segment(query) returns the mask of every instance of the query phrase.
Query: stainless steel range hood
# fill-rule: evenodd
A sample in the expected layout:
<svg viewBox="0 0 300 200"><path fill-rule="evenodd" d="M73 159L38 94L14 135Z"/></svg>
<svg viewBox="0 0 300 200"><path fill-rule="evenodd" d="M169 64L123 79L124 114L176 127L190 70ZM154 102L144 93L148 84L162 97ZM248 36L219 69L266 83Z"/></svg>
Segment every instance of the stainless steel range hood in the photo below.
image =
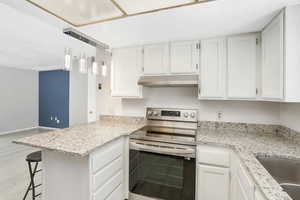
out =
<svg viewBox="0 0 300 200"><path fill-rule="evenodd" d="M141 76L137 84L150 87L197 87L198 85L198 75L165 75L163 76Z"/></svg>

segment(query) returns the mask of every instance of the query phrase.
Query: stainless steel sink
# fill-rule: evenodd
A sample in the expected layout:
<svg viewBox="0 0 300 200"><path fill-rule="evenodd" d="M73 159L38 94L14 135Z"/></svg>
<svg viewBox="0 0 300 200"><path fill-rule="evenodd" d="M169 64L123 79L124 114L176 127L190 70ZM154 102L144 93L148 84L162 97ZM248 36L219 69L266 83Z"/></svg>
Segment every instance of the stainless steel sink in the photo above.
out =
<svg viewBox="0 0 300 200"><path fill-rule="evenodd" d="M300 200L300 161L298 160L294 160L285 158L262 156L256 156L259 161L272 176L290 196L293 200Z"/></svg>

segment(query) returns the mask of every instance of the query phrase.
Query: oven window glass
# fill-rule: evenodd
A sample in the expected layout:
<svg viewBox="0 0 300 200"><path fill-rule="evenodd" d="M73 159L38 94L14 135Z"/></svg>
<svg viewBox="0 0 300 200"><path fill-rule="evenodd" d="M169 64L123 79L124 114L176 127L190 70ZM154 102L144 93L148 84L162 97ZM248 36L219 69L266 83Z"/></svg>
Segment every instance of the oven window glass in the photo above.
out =
<svg viewBox="0 0 300 200"><path fill-rule="evenodd" d="M172 156L153 153L138 151L134 150L130 150L130 179L129 183L130 191L133 193L145 196L167 200L195 200L195 159L193 158L187 160L182 157Z"/></svg>

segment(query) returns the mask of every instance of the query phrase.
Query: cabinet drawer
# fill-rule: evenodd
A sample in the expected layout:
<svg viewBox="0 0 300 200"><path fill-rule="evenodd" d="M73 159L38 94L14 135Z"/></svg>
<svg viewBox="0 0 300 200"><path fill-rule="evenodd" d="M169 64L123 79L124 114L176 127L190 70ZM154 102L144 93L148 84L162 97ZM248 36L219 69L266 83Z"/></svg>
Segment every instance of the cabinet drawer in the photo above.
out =
<svg viewBox="0 0 300 200"><path fill-rule="evenodd" d="M123 176L123 170L119 170L121 171L117 172L115 176L114 176L101 187L93 194L93 200L103 200L108 198L116 189L117 188L122 184Z"/></svg>
<svg viewBox="0 0 300 200"><path fill-rule="evenodd" d="M122 169L123 165L123 159L121 155L120 157L119 157L111 163L109 164L99 171L94 175L93 176L93 189L94 191L98 188L106 183L109 179L109 178L113 177L116 173Z"/></svg>
<svg viewBox="0 0 300 200"><path fill-rule="evenodd" d="M114 160L119 157L123 154L123 140L121 137L121 139L114 141L101 148L97 151L92 154L91 162L92 170L93 173L97 172L99 170Z"/></svg>
<svg viewBox="0 0 300 200"><path fill-rule="evenodd" d="M106 200L114 200L123 199L123 186L122 184L118 186L109 196Z"/></svg>
<svg viewBox="0 0 300 200"><path fill-rule="evenodd" d="M254 184L251 178L248 174L248 173L244 168L242 165L240 165L237 172L237 176L245 192L247 197L248 197L248 200L254 200Z"/></svg>
<svg viewBox="0 0 300 200"><path fill-rule="evenodd" d="M197 158L199 163L213 165L221 166L225 167L229 167L230 165L230 154L229 150L222 148L206 146L198 146L197 149Z"/></svg>

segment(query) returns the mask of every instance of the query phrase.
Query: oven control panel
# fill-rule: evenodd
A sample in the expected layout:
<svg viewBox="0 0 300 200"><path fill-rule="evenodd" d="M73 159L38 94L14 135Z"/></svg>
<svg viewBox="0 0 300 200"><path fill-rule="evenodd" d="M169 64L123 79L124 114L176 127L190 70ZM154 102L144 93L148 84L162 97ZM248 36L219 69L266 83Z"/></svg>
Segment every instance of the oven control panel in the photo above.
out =
<svg viewBox="0 0 300 200"><path fill-rule="evenodd" d="M146 115L147 119L161 120L180 121L184 121L197 122L198 120L198 110L194 109L179 109L151 108L147 108Z"/></svg>

